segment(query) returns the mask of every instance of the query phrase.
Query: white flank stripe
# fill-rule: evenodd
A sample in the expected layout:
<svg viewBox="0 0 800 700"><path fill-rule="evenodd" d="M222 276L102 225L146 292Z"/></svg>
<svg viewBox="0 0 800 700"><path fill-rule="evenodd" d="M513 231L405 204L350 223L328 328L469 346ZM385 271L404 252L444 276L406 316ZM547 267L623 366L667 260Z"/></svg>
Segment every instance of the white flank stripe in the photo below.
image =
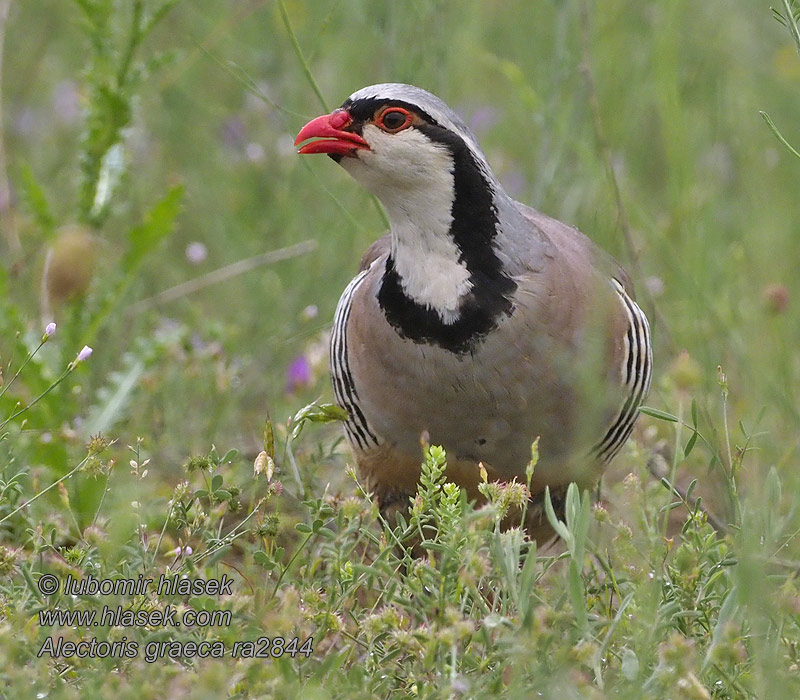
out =
<svg viewBox="0 0 800 700"><path fill-rule="evenodd" d="M363 270L346 287L337 305L332 330L330 348L330 367L335 399L348 412L348 418L345 424L345 431L351 444L363 450L371 443L378 445L380 440L371 429L358 403L358 395L349 365L347 341L347 324L350 315L352 298L358 286L367 274L368 270Z"/></svg>
<svg viewBox="0 0 800 700"><path fill-rule="evenodd" d="M627 294L618 280L613 279L612 283L622 303L628 318L628 327L624 341L624 355L621 369L621 383L628 389L625 402L603 438L592 450L605 462L612 460L630 436L641 405L649 390L652 376L652 345L649 324L645 315L640 308Z"/></svg>

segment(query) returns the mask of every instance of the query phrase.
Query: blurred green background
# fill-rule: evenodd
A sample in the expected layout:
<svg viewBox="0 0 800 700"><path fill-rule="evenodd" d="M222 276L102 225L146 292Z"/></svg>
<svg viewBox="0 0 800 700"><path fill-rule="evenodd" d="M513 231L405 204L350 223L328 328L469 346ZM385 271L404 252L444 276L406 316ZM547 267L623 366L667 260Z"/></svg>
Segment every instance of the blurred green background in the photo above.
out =
<svg viewBox="0 0 800 700"><path fill-rule="evenodd" d="M765 109L791 143L800 144L798 109L800 61L787 30L772 18L768 3L632 2L388 2L295 0L286 4L291 23L329 108L363 85L386 81L412 82L439 94L472 125L501 181L515 197L581 229L632 270L642 303L654 319L657 371L649 405L685 415L689 398L696 398L705 430L716 436L720 412L717 365L729 376L732 442L745 444L735 424L742 419L748 432L765 431L755 442L760 451L745 473L758 479L771 464L794 465L798 440L799 338L800 162L781 146L758 113ZM340 292L354 272L363 249L382 231L383 223L367 195L327 158L297 158L291 140L305 120L322 112L275 2L195 0L177 3L137 49L137 60L160 62L135 89L130 122L122 133L124 173L89 247L97 260L84 295L50 312L59 325L59 352L69 360L83 343L81 319L119 276L128 234L176 182L186 187L175 229L144 261L93 339L94 356L82 371L79 387L62 389L78 417L85 417L123 366L123 355L178 327L178 341L162 343L104 431L129 445L141 434L162 465L176 464L213 443L257 453L267 411L278 422L319 395L331 399L323 342ZM36 339L43 324L41 281L45 257L68 225L81 223L81 152L92 73L99 71L79 3L56 0L12 2L6 26L2 86L3 146L11 198L0 217L0 248L8 298L17 316L4 318L0 352L9 355L9 334L20 330ZM306 240L316 241L316 250L145 309L134 303L228 264ZM124 47L133 3L119 2L108 22L108 45ZM53 218L52 231L44 231L33 211L30 181L36 182ZM614 167L637 261L634 265L606 162ZM78 253L68 267L85 265L90 255ZM692 360L672 364L684 348Z"/></svg>

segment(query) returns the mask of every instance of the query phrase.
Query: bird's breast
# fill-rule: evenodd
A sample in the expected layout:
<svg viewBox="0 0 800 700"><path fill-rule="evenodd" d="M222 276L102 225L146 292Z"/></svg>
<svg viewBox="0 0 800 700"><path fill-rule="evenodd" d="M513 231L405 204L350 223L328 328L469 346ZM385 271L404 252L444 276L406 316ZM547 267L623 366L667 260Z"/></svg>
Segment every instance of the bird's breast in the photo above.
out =
<svg viewBox="0 0 800 700"><path fill-rule="evenodd" d="M537 311L542 327L531 324L532 300L520 298L517 307L466 352L453 352L434 343L413 340L400 333L386 316L377 299L379 284L369 272L351 296L347 322L347 366L360 412L376 435L410 454L418 454L421 434L425 431L433 444L443 444L455 457L488 463L506 479L518 474L529 459L531 442L539 435L548 445L547 453L554 457L565 453L574 439L576 393L571 371L574 364L573 344L551 333L547 315Z"/></svg>

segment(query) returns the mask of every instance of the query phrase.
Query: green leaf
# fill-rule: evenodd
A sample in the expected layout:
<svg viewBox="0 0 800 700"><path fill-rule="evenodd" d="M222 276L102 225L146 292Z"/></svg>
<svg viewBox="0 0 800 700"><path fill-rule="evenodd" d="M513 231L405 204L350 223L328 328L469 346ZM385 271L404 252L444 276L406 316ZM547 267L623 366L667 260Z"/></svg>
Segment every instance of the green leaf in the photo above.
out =
<svg viewBox="0 0 800 700"><path fill-rule="evenodd" d="M198 596L190 597L188 601L190 607L195 610L215 610L218 606L217 600L211 596L206 595L204 596Z"/></svg>
<svg viewBox="0 0 800 700"><path fill-rule="evenodd" d="M623 649L621 667L622 675L630 682L634 682L637 678L639 674L639 670L640 666L638 658L634 651L628 648Z"/></svg>
<svg viewBox="0 0 800 700"><path fill-rule="evenodd" d="M683 501L674 501L659 508L659 513L664 513L679 508L683 506Z"/></svg>
<svg viewBox="0 0 800 700"><path fill-rule="evenodd" d="M138 270L145 256L153 251L163 239L172 232L176 218L180 212L184 189L181 184L170 189L168 193L149 213L142 224L130 230L128 237L128 250L122 260L121 266L124 272L131 274Z"/></svg>
<svg viewBox="0 0 800 700"><path fill-rule="evenodd" d="M684 449L684 458L688 457L692 451L695 445L698 436L698 432L696 430L691 436L688 441Z"/></svg>
<svg viewBox="0 0 800 700"><path fill-rule="evenodd" d="M572 535L563 522L559 521L555 514L550 495L549 486L547 486L545 490L544 503L546 515L550 524L554 530L565 542L570 550L574 544Z"/></svg>
<svg viewBox="0 0 800 700"><path fill-rule="evenodd" d="M519 587L521 591L533 591L536 580L537 568L538 561L536 543L532 542L530 548L524 556L524 562L519 577ZM532 613L536 605L534 597L530 595L525 595L520 597L520 605L524 626L529 626L533 620Z"/></svg>
<svg viewBox="0 0 800 700"><path fill-rule="evenodd" d="M218 474L212 477L211 487L212 491L216 491L222 486L223 480L223 476Z"/></svg>
<svg viewBox="0 0 800 700"><path fill-rule="evenodd" d="M590 496L588 491L584 491L582 496L579 501L579 509L578 514L573 531L575 539L574 557L578 566L582 568L586 541L590 522ZM574 487L576 493L579 493L578 486L572 482L570 488Z"/></svg>
<svg viewBox="0 0 800 700"><path fill-rule="evenodd" d="M124 168L124 159L122 151L118 149L110 156L115 146L120 146L122 128L127 126L131 118L131 107L130 98L115 87L97 71L91 77L87 123L82 146L81 167L83 177L80 206L83 220L98 226L107 214L113 183L106 179L110 174L111 160L115 161L113 166L114 174L113 178L116 182L120 173L117 166ZM100 176L105 166L106 177ZM118 162L121 156L122 162Z"/></svg>
<svg viewBox="0 0 800 700"><path fill-rule="evenodd" d="M641 406L639 409L640 412L655 418L662 420L676 423L680 420L675 416L669 413L651 407Z"/></svg>
<svg viewBox="0 0 800 700"><path fill-rule="evenodd" d="M255 552L253 556L254 562L262 567L267 570L273 570L276 566L276 562L271 559L263 550L260 550Z"/></svg>
<svg viewBox="0 0 800 700"><path fill-rule="evenodd" d="M342 421L347 420L348 414L346 410L335 404L321 404L311 403L300 409L294 416L291 421L294 426L292 431L291 438L292 441L297 438L306 422L325 423L335 421Z"/></svg>
<svg viewBox="0 0 800 700"><path fill-rule="evenodd" d="M738 592L735 584L728 592L720 607L716 624L713 631L711 641L707 649L705 657L702 666L704 672L714 661L714 653L719 645L724 642L726 624L732 620L736 620L739 607L738 600Z"/></svg>
<svg viewBox="0 0 800 700"><path fill-rule="evenodd" d="M698 483L698 479L694 478L690 483L686 491L685 500L689 503L691 503L692 493L693 495L694 490Z"/></svg>
<svg viewBox="0 0 800 700"><path fill-rule="evenodd" d="M324 419L331 421L346 421L349 416L347 410L336 404L321 404L320 407Z"/></svg>
<svg viewBox="0 0 800 700"><path fill-rule="evenodd" d="M223 464L231 463L235 458L238 454L238 450L234 448L228 450L219 462Z"/></svg>
<svg viewBox="0 0 800 700"><path fill-rule="evenodd" d="M570 530L574 532L575 525L577 521L580 507L580 500L578 490L574 483L570 483L567 490L565 501L565 509L566 523Z"/></svg>
<svg viewBox="0 0 800 700"><path fill-rule="evenodd" d="M568 574L568 586L570 599L576 616L576 622L581 633L585 635L588 630L588 619L586 607L585 592L584 585L577 562L571 559Z"/></svg>

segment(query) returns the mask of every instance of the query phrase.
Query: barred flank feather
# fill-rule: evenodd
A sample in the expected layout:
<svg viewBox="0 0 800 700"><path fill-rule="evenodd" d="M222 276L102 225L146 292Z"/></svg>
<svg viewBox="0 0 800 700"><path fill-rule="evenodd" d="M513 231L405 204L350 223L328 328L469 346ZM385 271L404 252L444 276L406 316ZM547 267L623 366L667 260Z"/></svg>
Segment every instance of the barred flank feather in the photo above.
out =
<svg viewBox="0 0 800 700"><path fill-rule="evenodd" d="M624 341L625 354L621 374L623 386L628 390L626 401L602 440L592 449L603 461L611 461L630 435L638 413L639 408L649 390L652 376L652 346L648 321L641 309L627 294L618 280L613 278L612 282L625 309L628 319L628 327Z"/></svg>
<svg viewBox="0 0 800 700"><path fill-rule="evenodd" d="M347 410L349 418L345 423L345 429L350 442L363 450L371 443L378 445L380 441L370 428L358 402L358 393L355 386L349 364L347 342L347 324L350 316L352 296L369 270L363 270L351 281L344 291L337 305L331 337L330 356L331 373L335 396L337 403Z"/></svg>

